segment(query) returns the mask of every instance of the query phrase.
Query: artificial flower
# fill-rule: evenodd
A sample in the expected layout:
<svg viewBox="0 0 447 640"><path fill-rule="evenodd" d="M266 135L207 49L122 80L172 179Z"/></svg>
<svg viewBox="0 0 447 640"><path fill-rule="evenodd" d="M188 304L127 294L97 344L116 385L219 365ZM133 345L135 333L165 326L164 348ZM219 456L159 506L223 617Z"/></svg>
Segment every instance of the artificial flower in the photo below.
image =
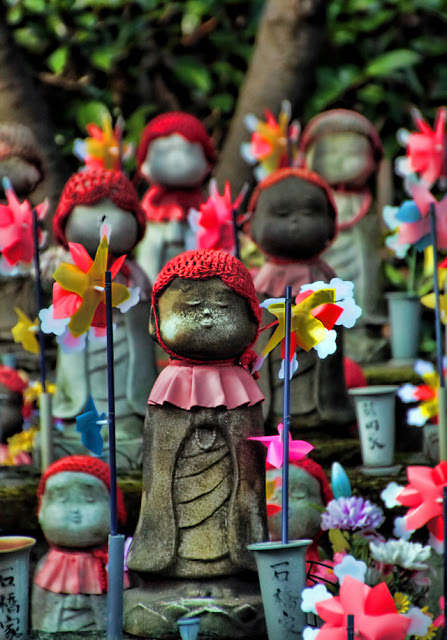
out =
<svg viewBox="0 0 447 640"><path fill-rule="evenodd" d="M382 491L380 495L387 509L390 509L394 507L399 506L399 504L396 499L397 496L403 488L403 486L398 484L393 481L388 484L386 488Z"/></svg>
<svg viewBox="0 0 447 640"><path fill-rule="evenodd" d="M132 152L132 146L122 142L122 133L123 123L119 118L116 125L113 129L111 116L108 112L103 114L102 121L102 128L93 123L86 124L86 129L89 136L84 140L76 139L74 145L74 154L85 163L86 167L100 167L109 170L121 169L121 160L129 157Z"/></svg>
<svg viewBox="0 0 447 640"><path fill-rule="evenodd" d="M24 372L19 372L15 369L9 366L0 363L0 384L2 385L11 391L17 393L21 393L25 390L28 385L28 381Z"/></svg>
<svg viewBox="0 0 447 640"><path fill-rule="evenodd" d="M398 131L398 139L407 149L407 155L404 159L398 158L396 165L396 170L401 175L406 175L411 172L420 174L425 183L430 187L441 177L446 175L445 158L446 149L445 128L447 112L444 106L437 110L433 131L417 109L412 110L413 120L419 131L414 133L403 130Z"/></svg>
<svg viewBox="0 0 447 640"><path fill-rule="evenodd" d="M398 613L391 594L385 583L380 583L374 587L370 587L347 575L341 586L339 595L316 604L317 613L325 622L317 636L318 640L346 640L347 615L354 615L354 634L365 640L404 640L411 623L404 615Z"/></svg>
<svg viewBox="0 0 447 640"><path fill-rule="evenodd" d="M281 422L277 427L279 435L277 436L268 436L250 437L249 440L254 440L262 442L268 448L266 462L277 468L282 467L283 461L283 425ZM315 447L305 441L299 440L292 440L292 437L289 431L289 462L301 459Z"/></svg>
<svg viewBox="0 0 447 640"><path fill-rule="evenodd" d="M403 615L410 620L410 626L407 632L409 636L414 636L418 638L424 637L428 632L430 626L432 622L432 618L428 615L423 612L420 608L413 606Z"/></svg>
<svg viewBox="0 0 447 640"><path fill-rule="evenodd" d="M322 530L337 529L355 531L372 531L379 527L384 521L384 515L380 508L364 498L351 496L347 498L343 497L331 501L326 505L326 509L321 518L321 526Z"/></svg>
<svg viewBox="0 0 447 640"><path fill-rule="evenodd" d="M444 614L445 604L445 600L444 596L441 596L439 601L439 605L441 613L440 614L433 622L434 626L438 628L440 627L444 627L445 625L445 618Z"/></svg>
<svg viewBox="0 0 447 640"><path fill-rule="evenodd" d="M2 181L7 199L7 205L0 204L0 250L2 258L8 267L19 265L30 265L34 256L34 240L33 217L31 206L27 200L20 203L8 178L4 177ZM47 212L49 204L47 199L35 208L39 220L43 219ZM38 238L40 245L44 239L44 234L38 229Z"/></svg>
<svg viewBox="0 0 447 640"><path fill-rule="evenodd" d="M407 421L409 425L416 426L422 426L429 420L433 419L437 416L438 412L437 391L440 385L439 376L432 364L427 362L421 364L422 361L417 361L414 368L415 372L423 379L424 384L420 385L415 385L408 383L404 384L398 389L397 394L401 401L405 403L420 402L419 406L411 409L407 412Z"/></svg>
<svg viewBox="0 0 447 640"><path fill-rule="evenodd" d="M405 486L396 498L400 504L410 508L405 517L406 528L415 530L427 525L429 530L437 540L443 541L443 487L447 485L447 462L443 461L433 468L424 466L407 466L407 475L409 484Z"/></svg>
<svg viewBox="0 0 447 640"><path fill-rule="evenodd" d="M341 585L344 579L349 576L361 582L365 581L367 566L365 562L360 560L356 560L352 555L346 554L340 562L335 565L333 570Z"/></svg>
<svg viewBox="0 0 447 640"><path fill-rule="evenodd" d="M395 592L393 597L398 613L407 613L410 608L410 599L408 595L401 592Z"/></svg>
<svg viewBox="0 0 447 640"><path fill-rule="evenodd" d="M447 326L447 294L442 292L445 287L445 283L447 276L447 259L443 259L438 265L438 284L441 291L439 297L440 317L443 324ZM424 295L421 299L421 303L428 308L434 310L436 307L436 300L435 293L433 292Z"/></svg>
<svg viewBox="0 0 447 640"><path fill-rule="evenodd" d="M318 584L310 588L306 588L302 590L301 595L302 600L301 605L301 610L304 612L317 614L316 609L316 604L332 597L332 595L323 584Z"/></svg>
<svg viewBox="0 0 447 640"><path fill-rule="evenodd" d="M39 404L39 399L43 392L42 385L40 381L34 381L29 384L23 393L23 400L25 409L28 407L32 407L35 403ZM45 383L45 389L46 393L53 395L56 390L56 385L46 380Z"/></svg>
<svg viewBox="0 0 447 640"><path fill-rule="evenodd" d="M396 538L405 540L409 540L415 531L415 529L411 529L407 528L406 520L405 517L398 517L394 519L393 528L393 534ZM396 505L392 506L401 506L396 500Z"/></svg>
<svg viewBox="0 0 447 640"><path fill-rule="evenodd" d="M53 311L52 315L54 320L65 320L70 317L68 328L71 334L76 338L82 335L91 327L106 329L105 284L105 272L107 267L108 253L108 243L107 230L101 229L102 238L93 261L82 245L75 243L69 243L70 254L75 264L62 263L56 270L53 276L56 281L53 286ZM113 307L118 307L132 297L128 288L123 285L112 282L111 290ZM112 279L116 276L126 257L121 255L110 268Z"/></svg>
<svg viewBox="0 0 447 640"><path fill-rule="evenodd" d="M303 628L303 632L302 636L303 640L316 640L317 636L318 636L319 630L318 628L308 627Z"/></svg>
<svg viewBox="0 0 447 640"><path fill-rule="evenodd" d="M400 539L395 540L391 539L384 542L380 541L370 541L369 544L371 555L375 560L384 564L398 566L410 570L423 570L428 568L426 562L429 558L432 550L430 546L411 542Z"/></svg>
<svg viewBox="0 0 447 640"><path fill-rule="evenodd" d="M252 114L248 114L245 119L246 126L252 133L250 143L242 143L241 148L242 157L250 164L258 164L254 171L256 179L260 181L278 168L293 165L297 158L297 143L300 132L300 128L297 122L290 123L291 113L291 103L283 100L277 122L270 109L265 110L266 122L262 121Z"/></svg>
<svg viewBox="0 0 447 640"><path fill-rule="evenodd" d="M192 208L188 215L188 220L191 226L196 233L197 237L197 249L219 249L233 254L235 249L235 233L233 212L238 210L246 191L245 187L232 204L231 198L231 190L230 183L226 180L224 188L224 193L221 197L219 193L216 180L212 179L209 184L209 188L210 194L208 200L200 206L200 212Z"/></svg>
<svg viewBox="0 0 447 640"><path fill-rule="evenodd" d="M40 350L39 343L36 334L39 330L38 320L37 318L33 321L22 311L17 307L13 307L18 317L18 321L11 330L14 342L22 344L23 348L27 351L34 354L38 354Z"/></svg>

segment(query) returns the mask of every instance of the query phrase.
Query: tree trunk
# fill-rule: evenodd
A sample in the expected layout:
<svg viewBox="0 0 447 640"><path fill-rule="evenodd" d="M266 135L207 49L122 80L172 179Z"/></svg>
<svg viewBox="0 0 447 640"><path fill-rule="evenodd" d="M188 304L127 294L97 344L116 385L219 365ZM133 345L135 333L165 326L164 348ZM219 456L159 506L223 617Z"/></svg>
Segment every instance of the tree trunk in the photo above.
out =
<svg viewBox="0 0 447 640"><path fill-rule="evenodd" d="M215 176L222 191L225 180L230 182L233 194L238 193L244 183L252 181L252 168L242 158L240 152L241 142L249 140L250 135L244 123L244 117L249 113L253 113L260 118L265 119L264 109L269 108L277 117L282 100L288 99L292 104L294 118L301 117L306 100L309 96L314 81L316 65L325 37L326 13L327 0L268 0L258 31L252 59L240 92L236 110L215 172Z"/></svg>
<svg viewBox="0 0 447 640"><path fill-rule="evenodd" d="M69 171L57 146L54 141L54 132L45 102L37 87L34 83L22 58L18 49L15 45L6 21L6 13L4 3L0 3L0 122L17 122L29 127L32 131L39 145L44 160L45 178L41 184L36 188L30 197L31 204L38 204L47 196L50 200L50 212L45 225L51 236L51 226L50 221L64 184L69 175Z"/></svg>

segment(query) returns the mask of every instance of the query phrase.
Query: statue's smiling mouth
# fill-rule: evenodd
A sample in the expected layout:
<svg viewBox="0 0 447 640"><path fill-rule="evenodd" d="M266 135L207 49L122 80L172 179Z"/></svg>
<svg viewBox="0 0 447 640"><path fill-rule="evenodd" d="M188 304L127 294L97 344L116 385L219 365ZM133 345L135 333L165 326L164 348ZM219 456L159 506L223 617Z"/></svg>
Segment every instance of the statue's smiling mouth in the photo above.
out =
<svg viewBox="0 0 447 640"><path fill-rule="evenodd" d="M203 327L209 327L213 326L214 322L212 318L206 317L208 318L204 318L200 321L200 325Z"/></svg>
<svg viewBox="0 0 447 640"><path fill-rule="evenodd" d="M82 515L78 513L73 513L75 514L71 514L70 518L70 522L74 524L80 524L82 521Z"/></svg>

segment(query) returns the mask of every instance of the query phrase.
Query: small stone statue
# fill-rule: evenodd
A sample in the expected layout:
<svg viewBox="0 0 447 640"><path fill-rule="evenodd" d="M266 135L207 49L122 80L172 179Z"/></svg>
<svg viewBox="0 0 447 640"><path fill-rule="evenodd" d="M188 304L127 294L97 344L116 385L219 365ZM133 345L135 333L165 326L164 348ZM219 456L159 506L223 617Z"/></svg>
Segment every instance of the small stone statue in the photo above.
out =
<svg viewBox="0 0 447 640"><path fill-rule="evenodd" d="M216 152L204 126L197 118L189 114L180 112L169 112L158 116L149 122L143 131L136 155L138 175L148 182L150 187L143 198L142 203L150 229L138 249L138 260L152 282L156 279L158 273L167 261L185 250L186 237L189 231L187 218L190 207L199 210L204 200L203 185L216 161Z"/></svg>
<svg viewBox="0 0 447 640"><path fill-rule="evenodd" d="M35 571L32 591L31 620L33 629L51 633L102 630L106 628L108 537L110 526L109 504L110 474L109 466L99 459L87 456L70 456L59 460L48 467L41 478L38 489L38 519L51 550L39 562ZM126 512L121 491L117 486L117 513L119 525L124 525L126 518ZM127 574L124 575L124 586L128 586Z"/></svg>
<svg viewBox="0 0 447 640"><path fill-rule="evenodd" d="M340 279L354 281L357 301L363 312L360 320L346 338L346 352L352 359L362 362L372 362L383 358L386 341L381 335L381 328L386 319L381 270L380 250L382 243L380 224L373 200L372 182L377 173L379 164L383 156L383 149L377 130L367 118L357 112L343 109L334 109L320 114L311 120L304 129L300 140L305 166L322 176L330 185L338 213L338 234L334 242L324 253L323 258L335 271Z"/></svg>
<svg viewBox="0 0 447 640"><path fill-rule="evenodd" d="M144 214L140 206L136 192L122 172L93 168L74 174L65 185L53 220L54 234L58 242L67 249L69 241L82 244L93 259L100 240L100 226L105 218L112 229L108 253L113 259L124 254L129 254L117 278L124 277L126 286L140 286L140 302L125 314L115 313L113 320L116 325L114 339L115 411L117 448L117 465L119 469L139 468L142 457L142 435L147 396L156 377L154 345L147 332L150 308L150 282L130 254L145 232ZM57 456L78 453L87 453L75 428L75 418L82 413L91 394L99 413L108 412L107 377L107 354L105 341L94 341L88 338L85 350L68 353L59 347L56 368L56 391L53 401L53 416L64 421L64 431L54 439L54 449ZM107 457L107 446L102 454Z"/></svg>
<svg viewBox="0 0 447 640"><path fill-rule="evenodd" d="M124 629L130 633L154 637L155 633L176 629L173 614L193 610L203 597L212 598L214 617L219 620L219 635L232 638L236 628L246 634L259 631L260 600L256 600L255 560L246 548L249 543L267 539L265 496L265 465L263 451L246 438L263 433L262 394L246 367L255 355L250 351L258 334L260 311L251 276L241 262L229 254L215 250L197 250L180 254L165 265L154 284L150 332L171 358L170 363L160 374L149 396L144 438L143 493L139 520L127 561L129 568L138 573L144 584L143 589L133 589L126 594ZM213 629L202 617L201 631ZM157 574L156 587L151 585L149 574ZM141 605L150 613L144 621L141 613ZM243 603L245 608L247 626L241 618ZM171 599L177 603L177 608L166 606ZM248 587L253 594L244 602ZM246 576L240 584L239 575Z"/></svg>
<svg viewBox="0 0 447 640"><path fill-rule="evenodd" d="M294 168L278 169L259 183L252 196L248 206L251 216L249 229L251 237L266 257L266 261L254 277L255 288L260 299L284 297L286 286L291 286L293 298L299 293L302 285L320 281L329 283L335 274L329 265L321 259L320 254L331 245L336 233L336 209L329 185L318 175L306 169ZM343 370L343 337L341 329L337 329L337 351L322 361L314 350L307 352L299 347L297 352L298 368L291 382L291 432L300 436L304 429L341 434L355 419L354 408L347 393ZM280 349L272 352L260 371L260 384L265 396L264 412L267 428L273 433L283 414L283 382L276 377L280 367ZM270 332L265 330L259 342L260 351L270 336ZM266 312L262 324L271 324L272 316Z"/></svg>
<svg viewBox="0 0 447 640"><path fill-rule="evenodd" d="M289 538L294 540L303 539L313 539L313 544L308 548L307 561L320 561L320 555L318 549L318 540L322 533L320 525L321 513L314 505L325 506L333 499L333 493L323 468L315 461L307 457L289 463ZM275 481L275 490L267 504L282 507L282 469L277 469L268 465L267 470L267 481ZM281 511L268 516L268 524L270 539L274 541L281 540L282 536L281 526L282 518Z"/></svg>

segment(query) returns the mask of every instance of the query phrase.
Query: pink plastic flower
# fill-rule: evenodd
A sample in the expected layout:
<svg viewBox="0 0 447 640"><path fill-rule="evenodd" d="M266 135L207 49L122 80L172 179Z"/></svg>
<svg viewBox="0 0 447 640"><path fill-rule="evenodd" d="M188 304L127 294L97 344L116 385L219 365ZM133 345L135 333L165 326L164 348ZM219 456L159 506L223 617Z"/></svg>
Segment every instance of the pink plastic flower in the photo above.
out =
<svg viewBox="0 0 447 640"><path fill-rule="evenodd" d="M0 205L0 251L7 264L11 267L21 264L29 264L33 261L34 245L33 219L31 206L27 200L20 203L14 191L10 182L7 178L3 178L3 182L8 204L6 205ZM43 219L48 209L48 201L46 200L36 207L36 210L38 219ZM39 230L38 232L39 242L43 242L43 233Z"/></svg>
<svg viewBox="0 0 447 640"><path fill-rule="evenodd" d="M317 603L316 608L318 615L326 622L319 631L317 636L318 640L346 640L347 615L354 615L354 636L362 640L404 640L411 623L409 619L398 613L392 596L386 584L381 583L372 588L351 577L347 576L341 585L339 595Z"/></svg>

